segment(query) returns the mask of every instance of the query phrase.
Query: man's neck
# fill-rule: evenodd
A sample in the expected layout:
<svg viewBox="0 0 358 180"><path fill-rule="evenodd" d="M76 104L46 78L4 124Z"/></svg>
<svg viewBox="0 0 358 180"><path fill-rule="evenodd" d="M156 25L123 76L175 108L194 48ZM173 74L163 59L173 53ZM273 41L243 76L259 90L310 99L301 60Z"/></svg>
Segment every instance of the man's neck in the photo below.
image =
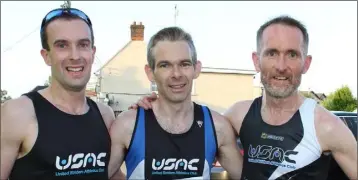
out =
<svg viewBox="0 0 358 180"><path fill-rule="evenodd" d="M193 116L193 107L194 109L193 103L190 99L183 101L185 102L177 103L172 103L162 98L158 98L158 100L153 102L153 108L154 112L162 118L166 120L166 121L173 122L183 121L185 118L186 120L188 116Z"/></svg>
<svg viewBox="0 0 358 180"><path fill-rule="evenodd" d="M272 125L281 125L289 121L294 114L299 108L303 102L305 98L304 97L299 95L298 92L294 92L293 94L288 97L284 98L277 98L270 96L265 93L262 100L261 114L264 121Z"/></svg>
<svg viewBox="0 0 358 180"><path fill-rule="evenodd" d="M48 95L52 102L53 103L59 108L64 111L71 114L82 114L86 112L88 108L87 106L85 94L85 88L81 91L77 92L71 91L65 89L60 85L56 82L52 82L48 89L47 88L47 92L43 92Z"/></svg>
<svg viewBox="0 0 358 180"><path fill-rule="evenodd" d="M262 104L264 108L273 110L282 111L288 111L296 109L301 105L304 99L302 96L301 97L297 91L295 92L293 92L292 95L289 96L285 98L277 98L267 95L267 93L264 93L263 98L263 102Z"/></svg>

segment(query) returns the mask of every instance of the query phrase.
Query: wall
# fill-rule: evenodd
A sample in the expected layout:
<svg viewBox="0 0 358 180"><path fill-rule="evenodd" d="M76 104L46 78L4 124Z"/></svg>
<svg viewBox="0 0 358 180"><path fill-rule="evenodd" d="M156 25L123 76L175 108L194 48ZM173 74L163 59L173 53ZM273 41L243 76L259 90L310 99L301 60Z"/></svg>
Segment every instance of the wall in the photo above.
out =
<svg viewBox="0 0 358 180"><path fill-rule="evenodd" d="M224 73L220 74L216 73L208 73L206 72L201 74L195 83L195 95L192 97L194 101L208 105L211 108L221 113L225 111L229 107L239 100L244 100L253 99L255 96L254 92L253 79L253 75L239 74L230 74Z"/></svg>

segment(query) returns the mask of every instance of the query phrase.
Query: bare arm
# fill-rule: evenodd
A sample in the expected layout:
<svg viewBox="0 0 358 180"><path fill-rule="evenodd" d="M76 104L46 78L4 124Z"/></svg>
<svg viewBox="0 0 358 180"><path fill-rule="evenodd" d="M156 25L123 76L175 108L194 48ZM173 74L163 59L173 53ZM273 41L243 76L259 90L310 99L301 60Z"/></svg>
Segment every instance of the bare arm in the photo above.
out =
<svg viewBox="0 0 358 180"><path fill-rule="evenodd" d="M354 137L354 136L347 126L340 119L329 112L323 109L322 107L318 106L316 109L316 126L318 138L320 142L322 149L331 151L334 158L337 162L341 168L350 179L357 179L357 142Z"/></svg>
<svg viewBox="0 0 358 180"><path fill-rule="evenodd" d="M111 149L111 154L109 164L109 177L112 179L123 179L125 178L123 173L121 172L120 167L123 164L125 153L129 145L132 135L136 118L136 110L131 110L124 112L119 115L118 116L112 125L110 129L111 140L112 144Z"/></svg>
<svg viewBox="0 0 358 180"><path fill-rule="evenodd" d="M243 158L239 151L236 140L235 136L234 131L228 120L223 116L217 113L212 111L215 126L218 142L219 151L218 156L218 160L222 166L226 171L228 171L230 177L234 179L240 179L242 170Z"/></svg>
<svg viewBox="0 0 358 180"><path fill-rule="evenodd" d="M98 102L97 105L101 113L103 119L105 123L108 130L109 130L111 126L115 119L115 117L113 109L107 105Z"/></svg>
<svg viewBox="0 0 358 180"><path fill-rule="evenodd" d="M0 179L7 179L13 167L15 161L19 155L20 147L26 135L26 123L24 115L26 114L23 110L25 105L29 104L23 101L26 101L22 98L20 99L9 100L1 106L1 161L0 172L1 176Z"/></svg>
<svg viewBox="0 0 358 180"><path fill-rule="evenodd" d="M235 135L239 135L243 120L245 117L253 101L252 100L248 100L246 101L240 101L231 106L223 115L227 118L234 129L235 131Z"/></svg>

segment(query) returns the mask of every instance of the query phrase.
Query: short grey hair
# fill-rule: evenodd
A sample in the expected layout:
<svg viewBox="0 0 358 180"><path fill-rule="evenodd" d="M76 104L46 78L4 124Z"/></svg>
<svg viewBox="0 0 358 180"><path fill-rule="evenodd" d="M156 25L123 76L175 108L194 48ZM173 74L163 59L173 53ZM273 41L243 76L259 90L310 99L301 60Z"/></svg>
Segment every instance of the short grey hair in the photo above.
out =
<svg viewBox="0 0 358 180"><path fill-rule="evenodd" d="M292 17L286 15L283 15L276 17L268 21L262 25L260 27L257 32L256 39L257 46L256 48L259 53L261 50L261 43L263 32L265 29L271 25L276 24L280 24L289 26L297 28L300 30L303 36L303 39L304 43L302 49L303 47L304 55L306 56L308 52L309 40L309 36L308 31L303 23L298 20L297 20Z"/></svg>
<svg viewBox="0 0 358 180"><path fill-rule="evenodd" d="M190 34L185 31L181 28L177 27L168 27L161 30L152 36L148 44L147 49L147 61L151 69L154 70L155 68L155 58L153 54L153 50L157 43L161 41L186 41L188 44L191 50L191 55L192 63L195 64L197 63L197 54L195 46L193 42L193 40Z"/></svg>

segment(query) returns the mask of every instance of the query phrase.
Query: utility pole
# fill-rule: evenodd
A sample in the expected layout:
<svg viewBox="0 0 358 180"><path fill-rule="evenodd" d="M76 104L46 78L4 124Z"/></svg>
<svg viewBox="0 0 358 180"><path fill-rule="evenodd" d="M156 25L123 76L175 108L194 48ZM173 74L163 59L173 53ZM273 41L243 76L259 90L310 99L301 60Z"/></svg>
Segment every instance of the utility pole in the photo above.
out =
<svg viewBox="0 0 358 180"><path fill-rule="evenodd" d="M175 9L174 14L174 25L176 26L177 25L177 21L178 11L177 4L175 4L175 6L174 11Z"/></svg>

